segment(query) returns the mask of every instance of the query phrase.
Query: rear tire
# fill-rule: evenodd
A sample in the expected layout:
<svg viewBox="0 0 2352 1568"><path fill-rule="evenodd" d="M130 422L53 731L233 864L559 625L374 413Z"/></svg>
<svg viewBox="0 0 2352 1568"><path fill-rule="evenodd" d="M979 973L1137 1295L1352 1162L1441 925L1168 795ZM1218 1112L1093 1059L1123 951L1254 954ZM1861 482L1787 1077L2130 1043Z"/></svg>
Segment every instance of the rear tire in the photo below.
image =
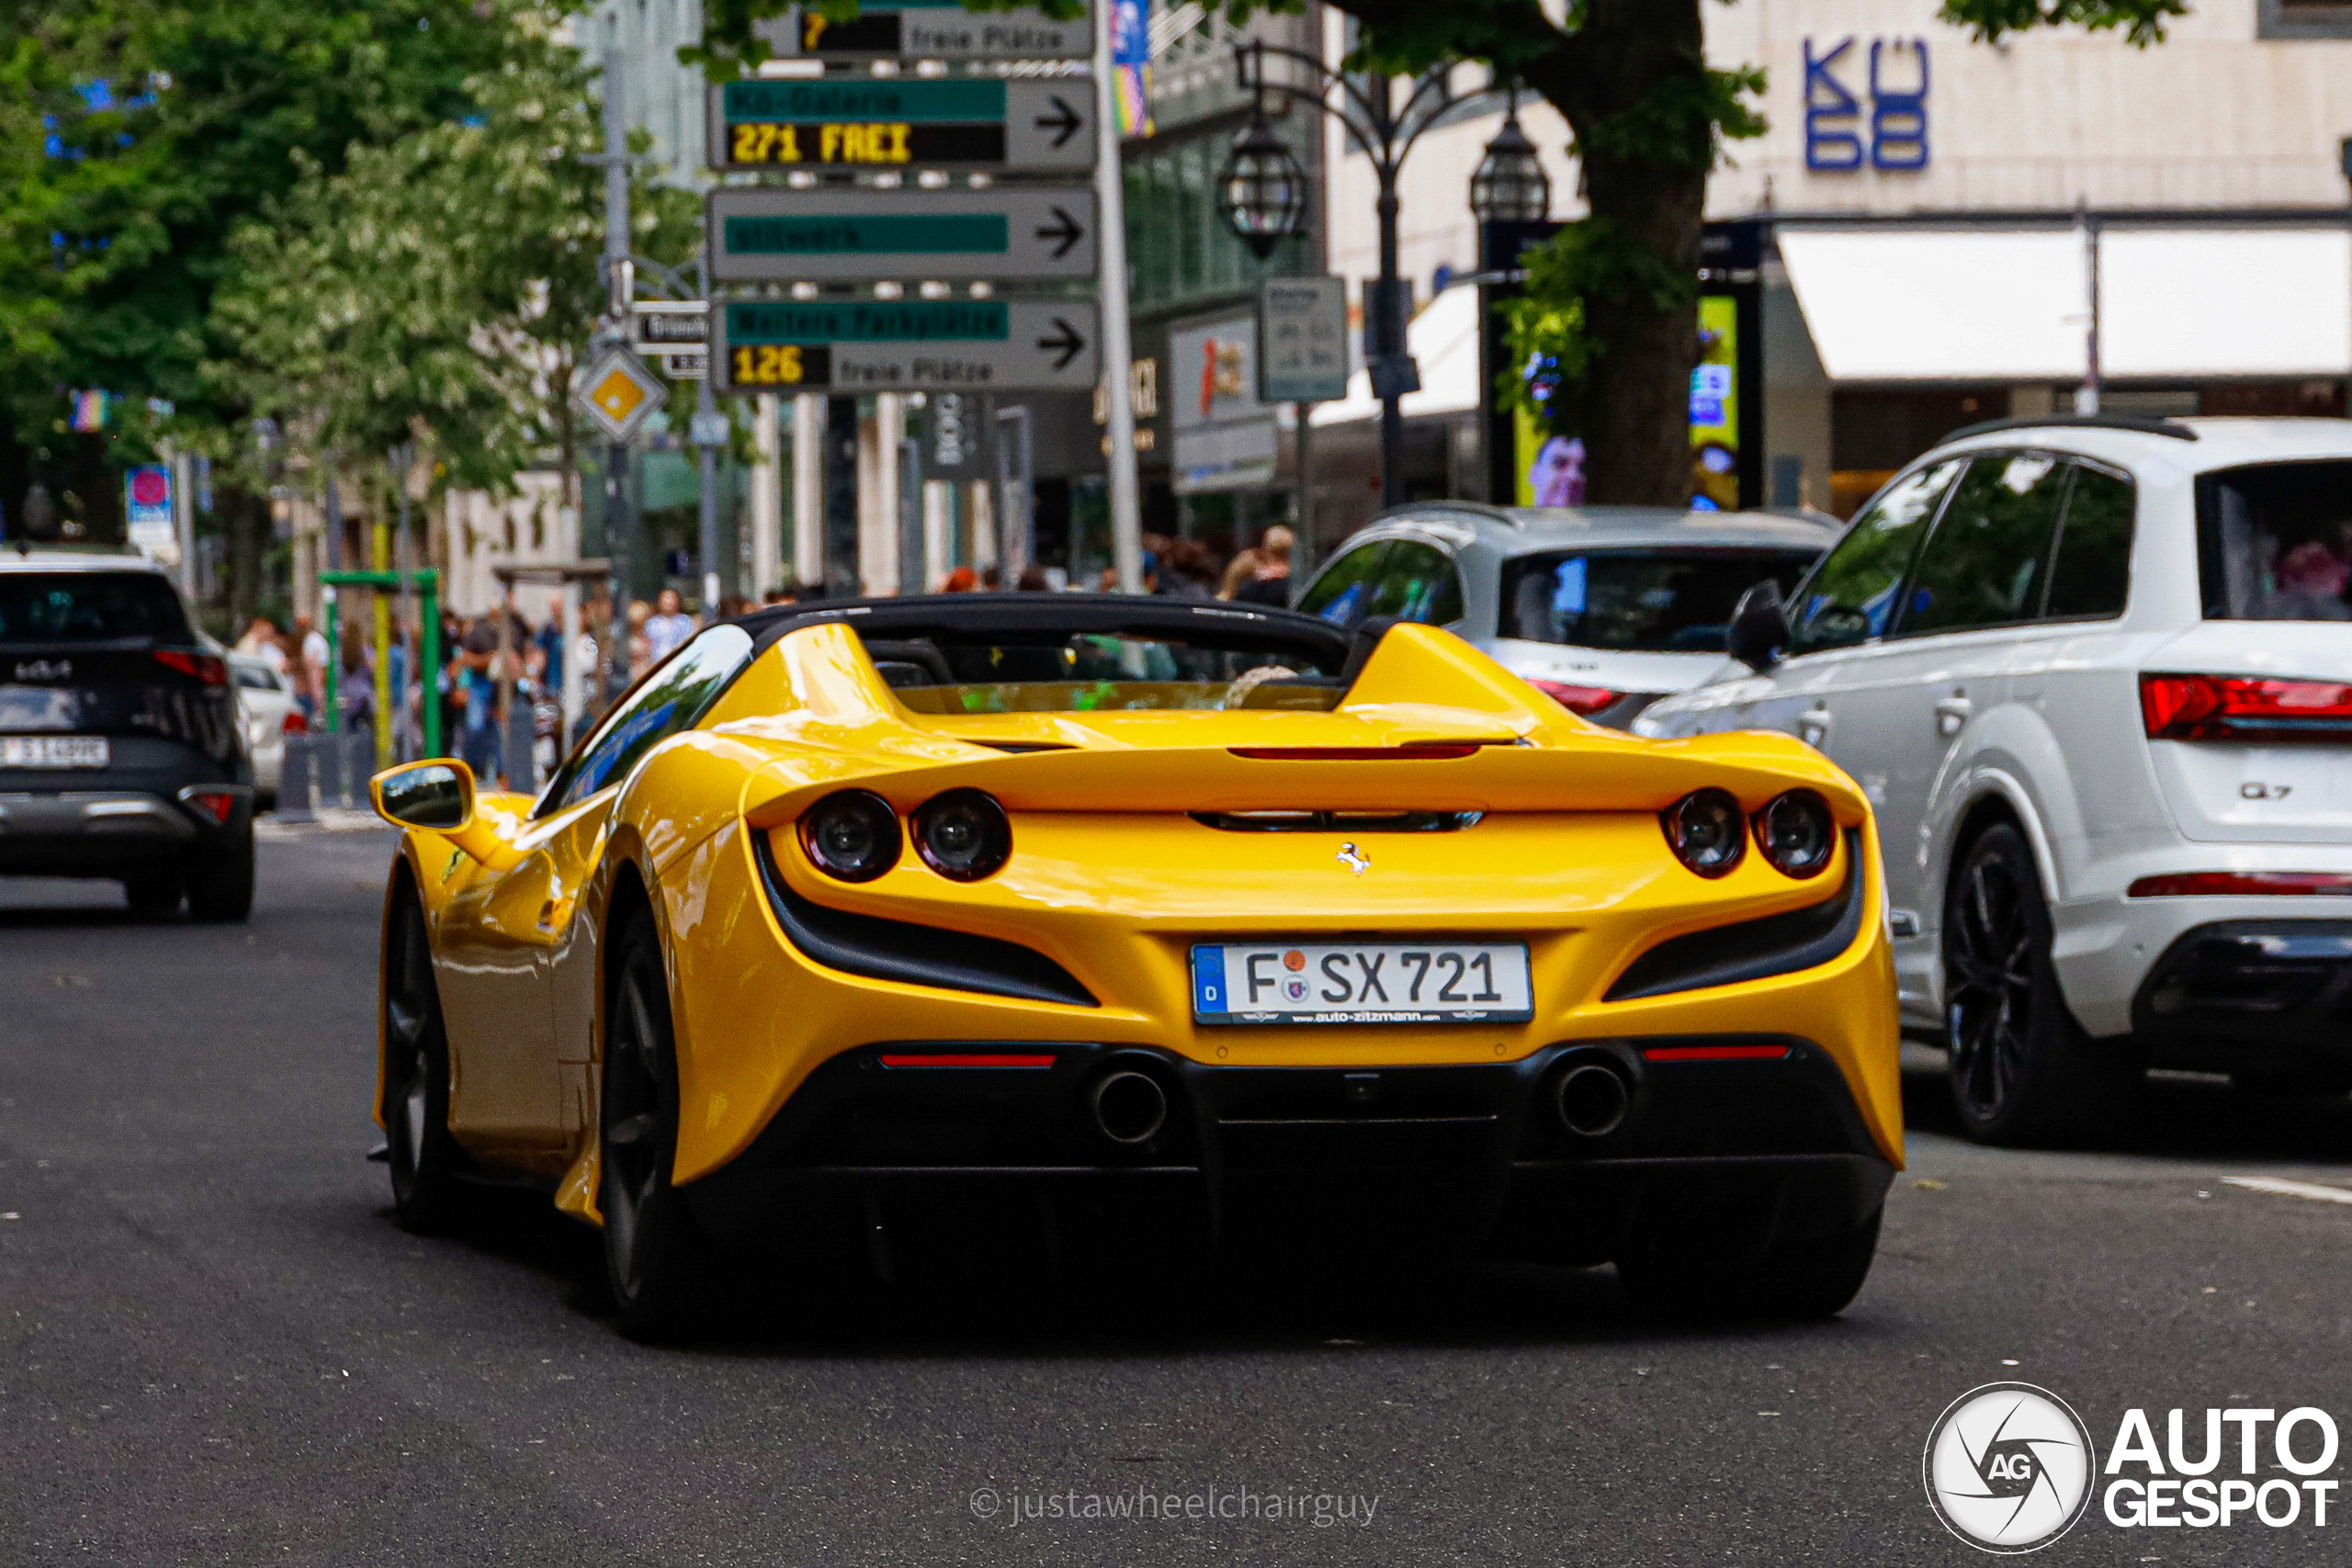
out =
<svg viewBox="0 0 2352 1568"><path fill-rule="evenodd" d="M1872 1265L1883 1216L1883 1206L1856 1226L1825 1236L1778 1236L1759 1252L1743 1256L1735 1244L1703 1246L1686 1241L1649 1244L1616 1262L1622 1284L1639 1306L1653 1314L1693 1318L1826 1319L1842 1312L1858 1294Z"/></svg>
<svg viewBox="0 0 2352 1568"><path fill-rule="evenodd" d="M254 843L250 825L224 843L206 848L193 859L188 878L188 902L191 918L201 922L238 922L249 918L254 889Z"/></svg>
<svg viewBox="0 0 2352 1568"><path fill-rule="evenodd" d="M412 891L400 899L391 917L382 1001L385 1059L383 1111L395 1218L405 1229L421 1234L434 1231L450 1220L461 1205L464 1156L448 1131L449 1079L447 1042L422 908Z"/></svg>
<svg viewBox="0 0 2352 1568"><path fill-rule="evenodd" d="M658 936L650 918L639 918L627 924L614 948L605 1034L600 1122L599 1195L608 1280L624 1334L644 1341L669 1338L701 1325L709 1306L716 1269L716 1248L689 1212L686 1201L671 1182L676 1158L679 1100L673 1029Z"/></svg>
<svg viewBox="0 0 2352 1568"><path fill-rule="evenodd" d="M1969 845L1948 888L1942 936L1944 988L1951 1083L1961 1128L1973 1142L2015 1147L2052 1142L2085 1128L2127 1098L2136 1076L2126 1061L2102 1059L2068 1010L2051 955L2052 928L2032 855L2020 830L2006 822L1990 826Z"/></svg>
<svg viewBox="0 0 2352 1568"><path fill-rule="evenodd" d="M124 878L124 885L127 905L133 914L145 919L165 919L177 912L185 893L185 887L180 876L166 873L144 874Z"/></svg>

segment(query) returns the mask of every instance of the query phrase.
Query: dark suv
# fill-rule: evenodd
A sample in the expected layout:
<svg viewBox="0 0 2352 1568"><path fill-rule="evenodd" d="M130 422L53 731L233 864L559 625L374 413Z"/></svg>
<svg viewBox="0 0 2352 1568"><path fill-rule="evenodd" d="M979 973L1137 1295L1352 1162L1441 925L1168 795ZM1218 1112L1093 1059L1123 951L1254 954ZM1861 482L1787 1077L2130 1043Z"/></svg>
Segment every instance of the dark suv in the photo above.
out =
<svg viewBox="0 0 2352 1568"><path fill-rule="evenodd" d="M18 553L0 552L0 874L119 878L133 908L156 915L174 910L185 896L192 917L201 920L242 920L249 913L254 886L252 774L226 660L199 638L170 579L135 555Z"/></svg>

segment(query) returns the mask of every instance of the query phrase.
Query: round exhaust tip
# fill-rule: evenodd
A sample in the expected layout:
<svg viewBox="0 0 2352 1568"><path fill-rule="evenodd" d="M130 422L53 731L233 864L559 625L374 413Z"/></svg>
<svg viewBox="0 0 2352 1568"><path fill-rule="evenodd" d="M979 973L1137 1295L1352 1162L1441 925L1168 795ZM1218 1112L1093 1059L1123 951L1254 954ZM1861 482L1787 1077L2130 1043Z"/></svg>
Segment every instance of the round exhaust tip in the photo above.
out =
<svg viewBox="0 0 2352 1568"><path fill-rule="evenodd" d="M1590 1062L1571 1068L1560 1080L1556 1095L1556 1108L1562 1122L1572 1134L1595 1139L1608 1135L1623 1124L1630 1108L1630 1095L1623 1078L1612 1069Z"/></svg>
<svg viewBox="0 0 2352 1568"><path fill-rule="evenodd" d="M1166 1093L1157 1080L1145 1073L1129 1070L1109 1072L1091 1086L1087 1094L1087 1105L1097 1131L1112 1142L1126 1145L1141 1145L1154 1137L1166 1123L1169 1107Z"/></svg>

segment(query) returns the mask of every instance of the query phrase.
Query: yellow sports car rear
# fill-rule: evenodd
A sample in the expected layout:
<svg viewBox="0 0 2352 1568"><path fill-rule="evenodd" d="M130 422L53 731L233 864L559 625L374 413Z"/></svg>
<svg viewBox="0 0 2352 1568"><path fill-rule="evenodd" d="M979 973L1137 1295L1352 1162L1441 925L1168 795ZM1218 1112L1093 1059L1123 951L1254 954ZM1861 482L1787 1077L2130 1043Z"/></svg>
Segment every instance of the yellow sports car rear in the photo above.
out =
<svg viewBox="0 0 2352 1568"><path fill-rule="evenodd" d="M1815 750L1767 734L1652 742L1586 725L1448 633L1410 624L1348 631L1292 613L1117 596L1024 594L788 606L704 632L624 699L537 799L475 794L461 763L416 763L378 780L379 808L407 829L387 897L381 1114L403 1217L430 1224L479 1179L539 1179L567 1212L601 1225L625 1324L647 1331L676 1319L747 1245L890 1272L959 1235L1018 1227L1065 1259L1120 1242L1186 1256L1261 1247L1487 1253L1618 1268L1656 1306L1834 1313L1860 1287L1901 1143L1894 995L1872 820L1860 790Z"/></svg>

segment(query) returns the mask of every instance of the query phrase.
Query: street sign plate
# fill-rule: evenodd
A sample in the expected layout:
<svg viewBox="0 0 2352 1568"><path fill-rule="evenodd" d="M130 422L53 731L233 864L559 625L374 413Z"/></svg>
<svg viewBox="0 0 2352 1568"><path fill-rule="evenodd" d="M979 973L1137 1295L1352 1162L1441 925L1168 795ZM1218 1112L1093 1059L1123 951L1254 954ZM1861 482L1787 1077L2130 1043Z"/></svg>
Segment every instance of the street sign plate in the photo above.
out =
<svg viewBox="0 0 2352 1568"><path fill-rule="evenodd" d="M716 187L707 197L713 278L723 283L805 280L1086 278L1097 272L1096 196L1088 186L1029 186L971 190L847 188L799 190L746 186Z"/></svg>
<svg viewBox="0 0 2352 1568"><path fill-rule="evenodd" d="M1091 58L1094 34L1093 0L1088 0L1079 16L1066 20L1048 17L1036 6L981 13L966 10L959 0L863 0L857 16L848 22L833 23L811 7L795 6L785 15L755 23L755 30L775 54L831 60L914 59L1083 61Z"/></svg>
<svg viewBox="0 0 2352 1568"><path fill-rule="evenodd" d="M812 167L875 168L922 167L1083 172L1096 163L1093 90L1083 79L834 77L813 79L761 78L731 82L709 87L707 146L713 168L722 171Z"/></svg>
<svg viewBox="0 0 2352 1568"><path fill-rule="evenodd" d="M1345 283L1336 276L1272 278L1261 284L1258 320L1258 400L1265 403L1344 400L1349 377Z"/></svg>
<svg viewBox="0 0 2352 1568"><path fill-rule="evenodd" d="M673 352L664 355L662 360L662 374L674 380L692 380L707 378L708 372L708 355L706 350L698 348L695 352L683 354Z"/></svg>
<svg viewBox="0 0 2352 1568"><path fill-rule="evenodd" d="M581 380L574 400L610 441L626 441L667 399L667 391L640 360L625 349L615 349L592 366Z"/></svg>
<svg viewBox="0 0 2352 1568"><path fill-rule="evenodd" d="M1091 300L816 301L738 300L724 307L715 389L725 392L1022 391L1090 391L1101 377L1097 309Z"/></svg>
<svg viewBox="0 0 2352 1568"><path fill-rule="evenodd" d="M643 352L662 353L678 344L699 350L707 343L708 303L702 300L678 301L637 301L632 309L633 345Z"/></svg>

